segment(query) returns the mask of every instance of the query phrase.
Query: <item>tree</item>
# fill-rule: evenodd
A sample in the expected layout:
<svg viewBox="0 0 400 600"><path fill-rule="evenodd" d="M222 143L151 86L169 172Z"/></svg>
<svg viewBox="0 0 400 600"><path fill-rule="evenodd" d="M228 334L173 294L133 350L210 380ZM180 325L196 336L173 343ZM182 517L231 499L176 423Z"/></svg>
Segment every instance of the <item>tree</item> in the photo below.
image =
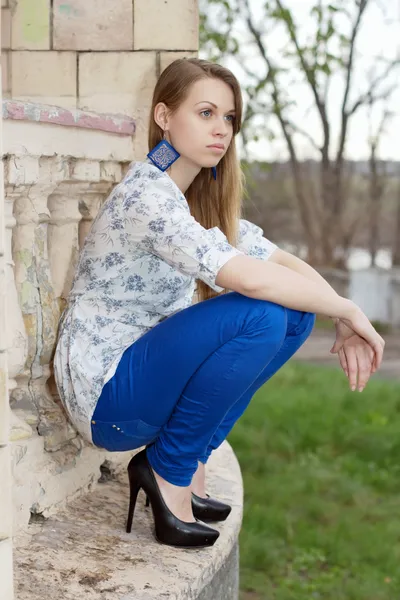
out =
<svg viewBox="0 0 400 600"><path fill-rule="evenodd" d="M201 44L204 52L213 60L224 62L234 59L246 82L243 86L246 98L242 135L244 146L258 136L270 136L276 122L280 134L284 139L290 159L294 191L308 253L307 261L316 266L343 266L344 250L350 245L359 223L359 214L348 210L352 200L350 178L345 153L351 122L361 109L373 105L390 94L394 86L389 77L400 64L399 56L387 61L377 58L370 66L370 81L361 88L355 75L360 59L357 49L357 42L366 11L373 4L374 0L341 0L331 1L315 0L311 11L309 29L312 33L307 36L283 0L266 1L263 6L250 0L201 0ZM317 115L320 126L319 140L292 117L296 104L296 90L299 83L304 84L310 93L312 111ZM307 140L319 157L318 185L314 193L310 194L305 182L299 146L299 139ZM334 78L337 88L343 88L338 108L339 120L339 135L336 144L334 138L334 118L330 113L329 95ZM277 27L286 34L287 43L279 57L275 56L267 41ZM264 115L265 125L260 124L260 115Z"/></svg>
<svg viewBox="0 0 400 600"><path fill-rule="evenodd" d="M372 117L372 109L370 112L370 131L369 144L370 148L369 167L369 194L370 198L369 213L369 249L371 257L371 266L376 266L377 253L380 247L380 239L379 235L380 227L380 219L382 207L382 202L387 182L385 170L385 164L378 158L379 149L379 145L386 126L393 115L392 112L385 108L379 122L377 129L373 132ZM370 110L374 107L370 105Z"/></svg>
<svg viewBox="0 0 400 600"><path fill-rule="evenodd" d="M395 228L394 242L393 253L393 266L400 267L400 182L398 186L397 206L397 210Z"/></svg>

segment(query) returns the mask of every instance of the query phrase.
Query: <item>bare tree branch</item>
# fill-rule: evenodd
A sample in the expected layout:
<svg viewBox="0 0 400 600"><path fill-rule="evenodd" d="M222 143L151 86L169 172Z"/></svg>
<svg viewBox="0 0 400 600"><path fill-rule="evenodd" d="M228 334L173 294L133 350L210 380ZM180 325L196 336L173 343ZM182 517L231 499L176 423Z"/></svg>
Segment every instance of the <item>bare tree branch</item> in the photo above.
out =
<svg viewBox="0 0 400 600"><path fill-rule="evenodd" d="M375 102L378 100L383 99L397 87L395 84L391 85L388 89L378 94L376 91L380 84L386 81L391 72L396 68L400 66L400 57L389 63L385 71L375 78L371 83L368 90L363 93L354 103L351 109L347 112L348 116L354 115L359 108L363 105L370 103L371 99Z"/></svg>
<svg viewBox="0 0 400 600"><path fill-rule="evenodd" d="M326 105L318 87L317 80L313 71L306 59L300 45L295 28L291 21L285 20L289 35L296 49L297 54L300 60L302 68L314 96L315 101L321 120L324 133L324 143L322 149L321 149L323 161L329 161L330 133L330 127L327 112ZM276 0L277 5L281 11L288 11L281 1L282 0Z"/></svg>
<svg viewBox="0 0 400 600"><path fill-rule="evenodd" d="M299 134L305 137L316 150L320 153L322 152L322 149L311 135L310 133L304 130L299 126L292 122L287 119L286 118L286 123L289 128L294 132Z"/></svg>
<svg viewBox="0 0 400 600"><path fill-rule="evenodd" d="M361 0L359 4L357 15L353 25L350 37L350 42L349 55L346 67L346 81L341 110L341 127L340 138L336 161L338 163L342 161L347 133L349 116L347 110L347 105L352 83L352 77L354 69L355 49L357 36L359 32L362 20L362 17L368 4L368 0Z"/></svg>
<svg viewBox="0 0 400 600"><path fill-rule="evenodd" d="M272 86L272 97L275 115L278 119L284 137L288 148L295 186L300 216L307 240L308 247L313 248L316 244L316 234L314 226L314 221L309 202L304 192L304 188L302 180L301 170L292 136L290 132L282 111L282 106L278 84L276 77L276 70L273 66L267 54L259 32L254 24L249 4L249 0L241 0L246 11L246 19L247 25L254 38L256 44L268 70L267 74L264 80L265 83L270 82Z"/></svg>

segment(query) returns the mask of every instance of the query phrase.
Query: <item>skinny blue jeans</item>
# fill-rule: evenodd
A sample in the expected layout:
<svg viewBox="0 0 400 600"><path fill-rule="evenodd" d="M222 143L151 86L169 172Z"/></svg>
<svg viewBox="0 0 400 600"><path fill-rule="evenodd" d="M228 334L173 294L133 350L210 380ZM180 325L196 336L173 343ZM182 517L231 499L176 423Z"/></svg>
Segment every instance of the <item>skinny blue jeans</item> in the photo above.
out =
<svg viewBox="0 0 400 600"><path fill-rule="evenodd" d="M170 483L180 486L189 486L200 461L206 463L212 451L220 446L249 404L255 392L289 360L311 333L315 320L315 314L289 309L272 302L250 298L235 292L230 292L181 310L158 324L131 345L124 353L113 376L104 386L93 415L91 425L94 444L110 451L124 451L146 446L148 460L153 469Z"/></svg>

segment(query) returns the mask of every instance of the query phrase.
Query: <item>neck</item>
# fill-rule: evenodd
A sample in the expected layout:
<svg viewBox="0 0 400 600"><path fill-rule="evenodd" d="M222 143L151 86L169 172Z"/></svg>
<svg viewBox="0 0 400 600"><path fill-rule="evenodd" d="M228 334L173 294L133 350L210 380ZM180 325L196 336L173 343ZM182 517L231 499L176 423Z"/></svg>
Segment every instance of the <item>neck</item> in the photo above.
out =
<svg viewBox="0 0 400 600"><path fill-rule="evenodd" d="M200 171L202 167L200 167L184 157L181 156L167 171L168 174L182 192L185 193L190 186L193 181Z"/></svg>

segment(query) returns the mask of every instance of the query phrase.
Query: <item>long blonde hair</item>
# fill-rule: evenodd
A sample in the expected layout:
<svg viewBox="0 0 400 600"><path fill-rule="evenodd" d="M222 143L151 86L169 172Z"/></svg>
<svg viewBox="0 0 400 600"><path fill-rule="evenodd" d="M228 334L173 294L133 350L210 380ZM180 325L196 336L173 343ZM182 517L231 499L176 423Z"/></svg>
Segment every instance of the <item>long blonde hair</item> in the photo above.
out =
<svg viewBox="0 0 400 600"><path fill-rule="evenodd" d="M242 212L243 180L243 175L237 155L235 137L240 130L243 109L241 92L239 83L231 71L220 65L196 58L175 60L164 70L158 80L154 91L150 116L148 141L150 150L163 139L163 131L154 120L154 109L159 102L163 102L172 112L176 111L187 96L191 85L202 78L218 78L230 86L234 95L236 116L233 124L234 135L226 153L217 166L217 179L213 180L211 168L203 168L196 177L185 193L192 216L206 229L217 227L224 233L231 245L236 246L239 220ZM197 290L199 300L205 300L217 295L207 284L199 280Z"/></svg>

